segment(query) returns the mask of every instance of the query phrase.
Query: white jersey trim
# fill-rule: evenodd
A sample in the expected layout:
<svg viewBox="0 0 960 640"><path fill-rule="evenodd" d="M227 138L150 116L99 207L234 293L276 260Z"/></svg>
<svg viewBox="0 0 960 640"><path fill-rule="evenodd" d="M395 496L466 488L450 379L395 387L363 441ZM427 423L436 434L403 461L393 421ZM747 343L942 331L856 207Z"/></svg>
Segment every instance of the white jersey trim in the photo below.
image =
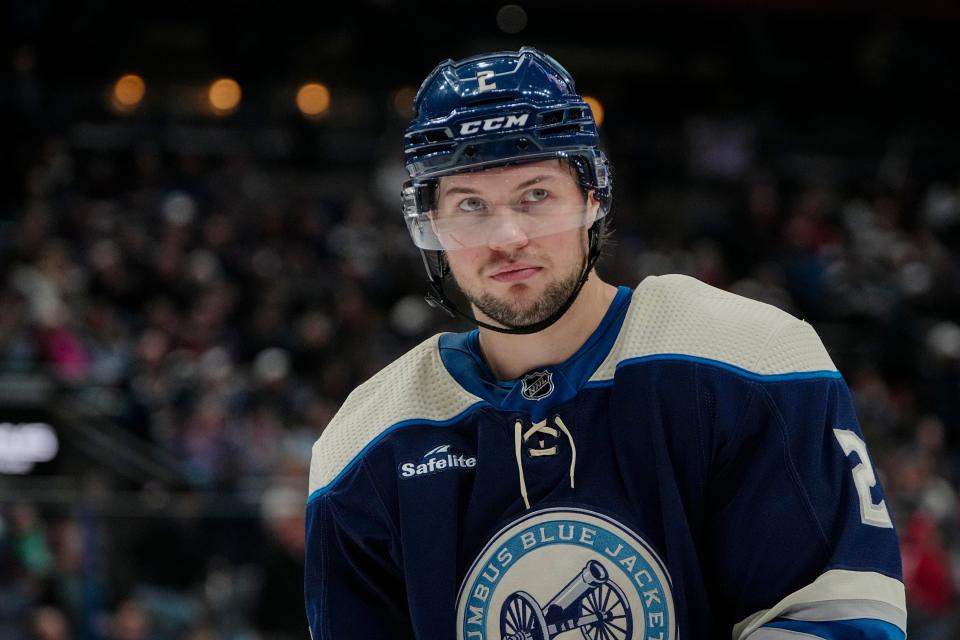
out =
<svg viewBox="0 0 960 640"><path fill-rule="evenodd" d="M351 393L313 446L309 486L310 496L326 489L372 445L392 428L406 421L415 421L431 424L444 423L459 416L482 400L468 392L448 373L441 360L438 347L439 335L435 335L397 359Z"/></svg>
<svg viewBox="0 0 960 640"><path fill-rule="evenodd" d="M757 612L734 625L732 637L736 640L760 637L749 635L775 618L784 618L809 621L819 621L869 618L883 621L894 625L906 633L906 609L904 587L900 581L876 572L841 570L830 570L819 576L814 582L791 594L769 609Z"/></svg>
<svg viewBox="0 0 960 640"><path fill-rule="evenodd" d="M773 306L718 289L686 275L647 276L636 288L619 336L607 357L590 378L591 382L610 380L621 363L650 356L671 355L721 363L760 376L823 372L836 374L837 370L813 328L807 323Z"/></svg>

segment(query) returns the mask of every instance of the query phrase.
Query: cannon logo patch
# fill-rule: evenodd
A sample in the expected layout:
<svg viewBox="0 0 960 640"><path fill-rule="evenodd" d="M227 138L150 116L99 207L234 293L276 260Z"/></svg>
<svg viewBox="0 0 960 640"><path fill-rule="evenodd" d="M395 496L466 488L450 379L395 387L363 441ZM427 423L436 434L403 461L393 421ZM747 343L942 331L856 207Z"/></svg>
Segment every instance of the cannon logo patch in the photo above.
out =
<svg viewBox="0 0 960 640"><path fill-rule="evenodd" d="M459 591L457 610L458 640L543 640L585 638L589 640L675 640L677 624L670 577L655 551L632 531L610 518L583 509L546 509L528 515L498 532L474 561Z"/></svg>

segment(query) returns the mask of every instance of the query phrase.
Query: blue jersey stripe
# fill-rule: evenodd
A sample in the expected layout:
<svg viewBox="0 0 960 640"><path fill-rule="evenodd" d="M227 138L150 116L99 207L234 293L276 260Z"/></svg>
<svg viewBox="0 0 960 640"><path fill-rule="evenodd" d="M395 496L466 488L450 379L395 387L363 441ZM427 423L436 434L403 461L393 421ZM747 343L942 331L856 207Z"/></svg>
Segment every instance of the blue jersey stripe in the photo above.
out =
<svg viewBox="0 0 960 640"><path fill-rule="evenodd" d="M370 449L390 434L399 429L415 425L441 427L449 426L459 422L475 410L489 403L483 401L478 401L453 417L446 420L440 421L421 419L409 419L391 425L372 440L356 455L344 467L329 483L313 491L306 500L308 505L333 487L343 476L347 474Z"/></svg>
<svg viewBox="0 0 960 640"><path fill-rule="evenodd" d="M841 379L842 376L839 371L831 370L823 370L804 372L797 372L778 374L759 374L728 363L717 360L683 354L655 354L625 359L617 364L617 370L624 367L659 361L675 361L688 362L715 367L731 372L742 377L757 381L768 382L790 381L825 378L830 379ZM584 387L600 387L612 385L614 379L589 381Z"/></svg>
<svg viewBox="0 0 960 640"><path fill-rule="evenodd" d="M781 629L810 635L828 640L904 640L906 636L902 630L893 624L875 619L862 618L839 621L820 621L816 622L795 620L777 619L768 623L760 628L769 629Z"/></svg>

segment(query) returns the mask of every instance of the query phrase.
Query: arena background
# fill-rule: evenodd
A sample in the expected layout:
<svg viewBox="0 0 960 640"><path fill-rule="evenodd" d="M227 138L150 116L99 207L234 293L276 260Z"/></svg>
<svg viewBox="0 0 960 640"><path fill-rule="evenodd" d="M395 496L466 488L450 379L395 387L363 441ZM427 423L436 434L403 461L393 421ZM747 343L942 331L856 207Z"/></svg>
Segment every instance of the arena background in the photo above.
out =
<svg viewBox="0 0 960 640"><path fill-rule="evenodd" d="M0 638L206 639L307 638L302 599L303 506L311 445L351 388L432 332L466 328L423 305L423 270L398 213L402 131L416 85L441 59L534 44L561 60L604 113L601 132L615 167L615 248L599 269L610 281L633 285L649 274L680 272L781 307L813 323L850 386L902 540L912 639L958 638L956 599L960 566L957 489L960 478L960 126L960 6L949 2L745 1L453 3L365 0L272 6L248 1L195 3L23 2L6 3L0 22L0 187Z"/></svg>

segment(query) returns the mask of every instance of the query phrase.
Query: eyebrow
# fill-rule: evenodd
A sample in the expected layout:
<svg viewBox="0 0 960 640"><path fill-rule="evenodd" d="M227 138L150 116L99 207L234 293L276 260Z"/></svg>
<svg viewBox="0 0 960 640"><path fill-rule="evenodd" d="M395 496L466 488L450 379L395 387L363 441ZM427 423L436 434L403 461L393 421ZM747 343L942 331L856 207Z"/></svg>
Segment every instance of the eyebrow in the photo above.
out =
<svg viewBox="0 0 960 640"><path fill-rule="evenodd" d="M521 183L514 188L514 191L519 191L540 182L556 178L557 176L546 174L541 174ZM466 194L471 195L481 193L477 190L469 187L453 187L448 190L442 192L441 197L457 194Z"/></svg>

